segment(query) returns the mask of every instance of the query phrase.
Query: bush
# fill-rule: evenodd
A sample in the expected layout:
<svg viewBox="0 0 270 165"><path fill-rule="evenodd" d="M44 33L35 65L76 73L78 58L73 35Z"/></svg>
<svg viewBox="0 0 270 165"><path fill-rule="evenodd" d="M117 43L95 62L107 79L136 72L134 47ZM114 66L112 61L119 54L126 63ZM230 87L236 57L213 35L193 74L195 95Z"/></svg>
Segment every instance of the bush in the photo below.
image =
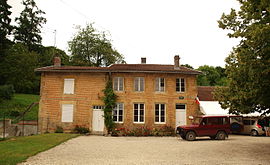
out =
<svg viewBox="0 0 270 165"><path fill-rule="evenodd" d="M89 128L88 128L81 126L76 125L76 127L74 129L75 132L81 134L85 134L90 132Z"/></svg>
<svg viewBox="0 0 270 165"><path fill-rule="evenodd" d="M170 126L165 125L163 126L158 128L154 128L152 129L144 126L140 127L134 127L134 128L130 130L125 128L116 128L112 130L112 135L115 136L175 136L175 130L174 128Z"/></svg>
<svg viewBox="0 0 270 165"><path fill-rule="evenodd" d="M13 96L15 92L13 85L2 85L4 86L0 86L0 100L11 100L11 99Z"/></svg>
<svg viewBox="0 0 270 165"><path fill-rule="evenodd" d="M56 131L55 129L55 133L63 133L64 132L62 127L61 126L57 126Z"/></svg>

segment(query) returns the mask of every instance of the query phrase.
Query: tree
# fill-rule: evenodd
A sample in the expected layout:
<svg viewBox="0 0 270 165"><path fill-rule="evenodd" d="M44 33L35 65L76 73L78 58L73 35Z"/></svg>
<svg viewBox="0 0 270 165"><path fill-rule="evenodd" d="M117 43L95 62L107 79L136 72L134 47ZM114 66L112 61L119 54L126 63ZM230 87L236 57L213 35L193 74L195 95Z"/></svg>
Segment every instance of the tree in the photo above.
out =
<svg viewBox="0 0 270 165"><path fill-rule="evenodd" d="M37 7L35 1L33 0L23 0L23 5L25 6L24 10L20 13L20 17L19 18L15 18L15 20L18 24L18 27L15 28L15 34L14 32L15 39L16 41L21 42L27 45L30 49L31 50L35 50L36 45L41 44L42 38L40 34L41 32L42 24L46 24L46 18L42 17L42 15L46 13L44 12Z"/></svg>
<svg viewBox="0 0 270 165"><path fill-rule="evenodd" d="M227 80L225 72L225 69L221 67L216 67L205 65L204 66L200 66L197 70L201 71L204 73L200 75L199 74L197 80L197 84L201 86L226 86L227 84Z"/></svg>
<svg viewBox="0 0 270 165"><path fill-rule="evenodd" d="M64 51L57 48L51 46L47 47L45 47L41 46L38 52L39 56L38 59L38 63L40 67L49 66L53 65L53 59L55 55L58 55L61 59L61 64L64 65L69 65L69 57Z"/></svg>
<svg viewBox="0 0 270 165"><path fill-rule="evenodd" d="M34 69L38 67L38 54L32 51L29 51L27 47L20 43L16 43L18 44L15 44L8 50L7 55L4 59L0 64L0 68L1 74L5 76L3 77L5 81L4 84L11 84L15 87L14 88L17 93L39 93L40 76L36 75L34 71Z"/></svg>
<svg viewBox="0 0 270 165"><path fill-rule="evenodd" d="M87 24L85 28L77 27L78 32L74 36L72 40L68 42L69 46L69 50L71 53L71 61L73 65L95 66L108 66L114 63L124 63L124 57L112 47L111 41L107 38L105 32L99 32L95 29L94 28L92 24Z"/></svg>
<svg viewBox="0 0 270 165"><path fill-rule="evenodd" d="M7 0L1 0L0 3L0 59L3 56L4 52L4 51L7 47L7 46L10 42L7 38L7 34L8 36L11 32L13 28L10 24L11 20L9 17L10 17L11 13L12 12L8 10L12 7L11 6L7 4Z"/></svg>
<svg viewBox="0 0 270 165"><path fill-rule="evenodd" d="M223 108L228 108L231 113L240 113L261 112L266 109L265 113L270 113L270 71L270 4L270 0L238 0L240 4L240 11L236 11L235 9L231 9L231 13L227 15L223 14L221 18L218 22L220 28L229 30L228 36L234 38L238 38L241 40L238 46L234 48L231 54L226 59L226 73L228 77L228 88L221 88L217 90L215 96Z"/></svg>

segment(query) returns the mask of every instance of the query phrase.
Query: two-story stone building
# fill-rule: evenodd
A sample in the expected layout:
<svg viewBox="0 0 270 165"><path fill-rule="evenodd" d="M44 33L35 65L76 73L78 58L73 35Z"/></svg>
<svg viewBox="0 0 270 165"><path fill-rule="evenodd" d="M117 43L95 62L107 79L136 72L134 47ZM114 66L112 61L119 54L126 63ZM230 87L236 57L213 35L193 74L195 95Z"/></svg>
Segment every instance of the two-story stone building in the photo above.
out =
<svg viewBox="0 0 270 165"><path fill-rule="evenodd" d="M117 104L113 112L113 120L123 127L130 128L141 126L146 126L151 128L166 125L174 127L189 123L188 116L195 115L199 112L196 102L197 93L196 76L201 73L198 71L179 66L179 56L174 56L174 65L168 65L146 64L146 59L142 58L142 64L115 64L108 67L91 67L69 66L61 66L60 58L54 58L54 66L50 66L36 69L36 71L41 72L41 83L39 117L39 130L41 133L46 131L53 132L57 126L63 127L65 131L70 131L77 125L86 127L95 132L100 132L104 131L104 122L102 109L104 104L102 100L103 90L109 77L112 77L114 92L118 95Z"/></svg>

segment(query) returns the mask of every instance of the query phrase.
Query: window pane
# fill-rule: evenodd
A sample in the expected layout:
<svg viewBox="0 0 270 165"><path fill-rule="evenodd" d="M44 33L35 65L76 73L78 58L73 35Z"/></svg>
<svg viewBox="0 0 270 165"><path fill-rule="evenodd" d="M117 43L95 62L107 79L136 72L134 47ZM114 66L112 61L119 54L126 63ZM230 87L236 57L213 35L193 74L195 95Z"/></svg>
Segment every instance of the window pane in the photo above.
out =
<svg viewBox="0 0 270 165"><path fill-rule="evenodd" d="M134 116L134 122L138 122L138 116Z"/></svg>
<svg viewBox="0 0 270 165"><path fill-rule="evenodd" d="M176 91L179 92L180 90L180 83L178 77L176 80Z"/></svg>
<svg viewBox="0 0 270 165"><path fill-rule="evenodd" d="M119 115L123 115L123 110L120 110L119 108Z"/></svg>
<svg viewBox="0 0 270 165"><path fill-rule="evenodd" d="M160 104L161 108L161 110L164 110L165 108L165 104Z"/></svg>
<svg viewBox="0 0 270 165"><path fill-rule="evenodd" d="M155 104L155 110L159 110L159 104Z"/></svg>
<svg viewBox="0 0 270 165"><path fill-rule="evenodd" d="M140 109L144 109L144 104L140 104Z"/></svg>
<svg viewBox="0 0 270 165"><path fill-rule="evenodd" d="M122 122L123 121L123 117L121 116L119 116L119 122Z"/></svg>
<svg viewBox="0 0 270 165"><path fill-rule="evenodd" d="M155 115L159 116L159 110L156 110L155 113Z"/></svg>
<svg viewBox="0 0 270 165"><path fill-rule="evenodd" d="M144 122L144 118L141 114L140 117L140 122Z"/></svg>
<svg viewBox="0 0 270 165"><path fill-rule="evenodd" d="M181 92L185 92L185 81L182 77L181 82Z"/></svg>
<svg viewBox="0 0 270 165"><path fill-rule="evenodd" d="M159 116L156 116L155 118L155 122L159 122Z"/></svg>
<svg viewBox="0 0 270 165"><path fill-rule="evenodd" d="M165 122L165 117L163 116L161 116L161 121L159 122Z"/></svg>
<svg viewBox="0 0 270 165"><path fill-rule="evenodd" d="M134 109L137 110L138 108L138 104L134 104Z"/></svg>
<svg viewBox="0 0 270 165"><path fill-rule="evenodd" d="M161 110L161 116L165 116L165 110Z"/></svg>
<svg viewBox="0 0 270 165"><path fill-rule="evenodd" d="M134 110L134 115L138 115L138 110Z"/></svg>
<svg viewBox="0 0 270 165"><path fill-rule="evenodd" d="M144 115L144 110L140 110L140 115Z"/></svg>

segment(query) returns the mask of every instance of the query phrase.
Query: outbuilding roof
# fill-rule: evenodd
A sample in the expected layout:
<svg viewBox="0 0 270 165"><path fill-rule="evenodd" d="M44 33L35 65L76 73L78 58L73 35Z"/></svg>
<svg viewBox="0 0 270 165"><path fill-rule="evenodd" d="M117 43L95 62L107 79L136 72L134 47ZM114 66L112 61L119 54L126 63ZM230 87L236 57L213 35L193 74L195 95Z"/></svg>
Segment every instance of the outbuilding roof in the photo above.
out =
<svg viewBox="0 0 270 165"><path fill-rule="evenodd" d="M215 87L213 86L198 86L198 97L200 101L217 101L213 98L213 94Z"/></svg>

